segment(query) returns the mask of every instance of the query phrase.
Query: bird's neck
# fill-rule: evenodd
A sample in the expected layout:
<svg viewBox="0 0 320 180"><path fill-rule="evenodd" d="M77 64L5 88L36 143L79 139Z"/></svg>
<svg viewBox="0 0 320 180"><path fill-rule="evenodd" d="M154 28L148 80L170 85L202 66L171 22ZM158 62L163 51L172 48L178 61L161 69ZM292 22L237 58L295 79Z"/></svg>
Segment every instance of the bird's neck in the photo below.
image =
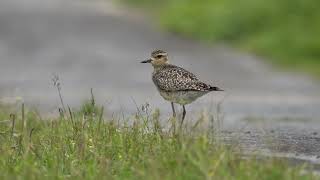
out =
<svg viewBox="0 0 320 180"><path fill-rule="evenodd" d="M153 64L154 72L155 73L160 71L165 68L172 66L173 66L173 65L166 63L162 64Z"/></svg>

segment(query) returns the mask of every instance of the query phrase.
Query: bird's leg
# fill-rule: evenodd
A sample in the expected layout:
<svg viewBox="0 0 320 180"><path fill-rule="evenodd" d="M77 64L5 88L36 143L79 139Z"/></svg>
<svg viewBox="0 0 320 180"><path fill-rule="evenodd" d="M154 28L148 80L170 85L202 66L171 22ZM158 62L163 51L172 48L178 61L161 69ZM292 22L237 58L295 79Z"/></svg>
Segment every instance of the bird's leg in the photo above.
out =
<svg viewBox="0 0 320 180"><path fill-rule="evenodd" d="M183 104L183 110L182 119L180 127L182 129L183 124L186 114L185 104L184 106Z"/></svg>
<svg viewBox="0 0 320 180"><path fill-rule="evenodd" d="M176 114L174 106L174 104L172 101L171 104L173 114L172 123L172 127L171 127L173 131L172 130L174 136L176 133Z"/></svg>
<svg viewBox="0 0 320 180"><path fill-rule="evenodd" d="M176 116L176 111L175 113L174 103L172 101L171 104L173 115L174 119Z"/></svg>

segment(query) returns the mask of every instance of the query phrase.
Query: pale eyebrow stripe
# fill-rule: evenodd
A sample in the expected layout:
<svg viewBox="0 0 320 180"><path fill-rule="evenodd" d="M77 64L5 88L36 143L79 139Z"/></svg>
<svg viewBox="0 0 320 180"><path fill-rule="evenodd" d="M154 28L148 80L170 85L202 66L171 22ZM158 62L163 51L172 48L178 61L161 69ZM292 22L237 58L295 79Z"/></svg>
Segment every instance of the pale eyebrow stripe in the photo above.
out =
<svg viewBox="0 0 320 180"><path fill-rule="evenodd" d="M166 53L160 53L156 55L161 55L166 56L168 54Z"/></svg>

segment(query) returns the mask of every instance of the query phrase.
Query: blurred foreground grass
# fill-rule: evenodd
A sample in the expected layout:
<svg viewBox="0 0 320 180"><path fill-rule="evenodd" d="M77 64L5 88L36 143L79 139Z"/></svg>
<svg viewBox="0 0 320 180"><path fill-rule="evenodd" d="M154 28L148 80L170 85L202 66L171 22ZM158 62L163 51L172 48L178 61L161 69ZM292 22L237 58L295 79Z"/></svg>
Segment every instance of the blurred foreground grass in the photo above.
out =
<svg viewBox="0 0 320 180"><path fill-rule="evenodd" d="M37 112L24 110L15 111L9 108L0 110L0 179L126 179L231 179L260 179L277 179L281 180L290 179L313 179L320 178L308 173L302 173L302 167L291 167L283 160L272 159L258 160L254 157L244 159L237 148L223 145L214 135L215 131L211 128L202 129L200 123L196 123L193 127L185 128L181 131L171 129L160 123L158 110L151 112L146 106L138 110L137 114L128 119L110 118L103 118L103 108L95 106L94 101L90 101L82 106L79 111L65 110L69 113L61 112L60 117L49 119L42 119ZM198 122L202 122L201 117Z"/></svg>
<svg viewBox="0 0 320 180"><path fill-rule="evenodd" d="M195 38L209 42L226 42L240 48L270 60L272 64L295 71L305 72L312 75L317 78L320 78L320 13L319 9L320 5L320 1L316 0L271 0L267 1L261 0L244 0L240 1L228 0L207 0L203 1L195 0L166 0L162 1L150 0L122 0L134 5L142 7L159 17L160 23L170 31L189 37Z"/></svg>

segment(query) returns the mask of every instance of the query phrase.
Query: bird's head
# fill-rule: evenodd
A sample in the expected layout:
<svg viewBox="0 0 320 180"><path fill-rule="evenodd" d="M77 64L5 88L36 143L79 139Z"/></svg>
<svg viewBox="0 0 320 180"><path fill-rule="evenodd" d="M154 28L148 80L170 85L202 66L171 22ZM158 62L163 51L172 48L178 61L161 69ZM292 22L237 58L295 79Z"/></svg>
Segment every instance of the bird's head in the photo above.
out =
<svg viewBox="0 0 320 180"><path fill-rule="evenodd" d="M168 55L165 51L161 50L156 50L151 53L151 58L148 59L141 62L142 63L150 63L154 66L160 66L166 64L168 64Z"/></svg>

